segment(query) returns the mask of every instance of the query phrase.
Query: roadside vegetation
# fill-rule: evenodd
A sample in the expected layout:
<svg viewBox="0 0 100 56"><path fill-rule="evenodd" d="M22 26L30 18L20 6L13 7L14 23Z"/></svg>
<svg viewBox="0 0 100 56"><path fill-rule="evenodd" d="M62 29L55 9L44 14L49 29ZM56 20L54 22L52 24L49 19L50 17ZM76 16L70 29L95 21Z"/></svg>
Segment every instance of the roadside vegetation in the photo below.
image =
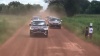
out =
<svg viewBox="0 0 100 56"><path fill-rule="evenodd" d="M7 4L0 4L0 14L9 14L13 15L12 14L17 15L21 14L19 15L24 14L31 12L36 12L42 9L42 6L41 6L37 4L32 4L34 5L30 4L23 4L17 1L14 1L10 2L10 3L6 5Z"/></svg>
<svg viewBox="0 0 100 56"><path fill-rule="evenodd" d="M9 38L12 34L16 32L16 30L27 22L28 19L29 21L29 16L25 16L11 15L0 15L0 45L2 43Z"/></svg>
<svg viewBox="0 0 100 56"><path fill-rule="evenodd" d="M71 17L77 14L100 14L100 1L94 0L91 1L91 2L88 0L76 0L78 1L74 0L44 0L44 1L49 3L48 9L51 13L51 11L55 11L56 12L57 10L58 14L61 14L61 11L64 11L66 14L66 16ZM62 10L60 9L63 8ZM54 9L54 7L55 7L55 8Z"/></svg>
<svg viewBox="0 0 100 56"><path fill-rule="evenodd" d="M78 16L70 17L65 17L61 20L63 20L63 26L73 32L80 37L85 40L90 41L88 42L93 42L95 44L100 46L100 24L99 19L100 21L100 15L76 15ZM83 32L86 26L89 26L90 23L93 23L94 32L93 35L93 39L92 40L90 39L85 39L84 32Z"/></svg>
<svg viewBox="0 0 100 56"><path fill-rule="evenodd" d="M0 44L1 44L6 41L9 37L11 37L13 33L15 33L17 29L24 25L27 21L29 21L30 18L37 12L38 13L42 8L43 7L37 4L32 5L30 4L23 4L17 1L13 1L11 2L7 5L3 4L0 4Z"/></svg>

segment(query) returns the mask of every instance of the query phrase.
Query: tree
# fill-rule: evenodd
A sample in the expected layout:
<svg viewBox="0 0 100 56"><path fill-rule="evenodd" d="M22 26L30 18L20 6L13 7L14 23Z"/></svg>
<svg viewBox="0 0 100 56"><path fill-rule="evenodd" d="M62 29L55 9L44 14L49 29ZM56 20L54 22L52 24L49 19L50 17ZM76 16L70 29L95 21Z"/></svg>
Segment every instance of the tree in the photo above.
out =
<svg viewBox="0 0 100 56"><path fill-rule="evenodd" d="M89 6L87 10L87 13L92 14L100 14L100 1L92 1Z"/></svg>
<svg viewBox="0 0 100 56"><path fill-rule="evenodd" d="M50 5L54 3L57 3L61 5L63 8L64 6L64 8L66 12L67 16L72 16L78 12L79 2L79 0L75 1L77 0L45 0L49 2L49 6Z"/></svg>
<svg viewBox="0 0 100 56"><path fill-rule="evenodd" d="M19 3L21 2L13 1L11 2L7 5L3 4L0 4L0 13L5 14L16 14L14 15L19 14L25 14L29 12L29 13L32 12L38 11L43 8L41 7L43 6L37 5L25 4Z"/></svg>
<svg viewBox="0 0 100 56"><path fill-rule="evenodd" d="M3 7L7 6L4 4L0 4L0 13L2 11Z"/></svg>
<svg viewBox="0 0 100 56"><path fill-rule="evenodd" d="M65 11L67 15L68 16L72 16L78 13L81 13L82 14L86 12L90 4L91 3L87 0L43 0L47 3L49 3L49 7L54 5L54 3L58 3L59 4L63 7L64 7Z"/></svg>
<svg viewBox="0 0 100 56"><path fill-rule="evenodd" d="M13 1L9 3L8 6L10 7L11 6L18 7L19 5L23 5L21 3L16 1Z"/></svg>
<svg viewBox="0 0 100 56"><path fill-rule="evenodd" d="M85 14L87 9L88 9L88 8L90 4L91 3L87 0L81 0L80 4L79 8L80 6L79 13L81 14Z"/></svg>

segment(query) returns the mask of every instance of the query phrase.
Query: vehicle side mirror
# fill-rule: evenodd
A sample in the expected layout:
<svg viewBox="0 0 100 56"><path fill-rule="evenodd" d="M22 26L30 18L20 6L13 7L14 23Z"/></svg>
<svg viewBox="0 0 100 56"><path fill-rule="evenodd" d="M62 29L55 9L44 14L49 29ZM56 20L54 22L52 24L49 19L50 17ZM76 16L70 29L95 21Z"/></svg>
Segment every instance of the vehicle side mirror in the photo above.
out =
<svg viewBox="0 0 100 56"><path fill-rule="evenodd" d="M48 23L47 26L49 26Z"/></svg>

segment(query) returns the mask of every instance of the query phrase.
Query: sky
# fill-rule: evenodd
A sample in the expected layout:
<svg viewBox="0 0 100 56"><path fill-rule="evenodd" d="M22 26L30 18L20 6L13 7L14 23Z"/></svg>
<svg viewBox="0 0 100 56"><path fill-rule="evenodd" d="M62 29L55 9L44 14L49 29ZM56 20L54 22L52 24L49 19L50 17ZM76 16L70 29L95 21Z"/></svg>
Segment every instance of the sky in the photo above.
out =
<svg viewBox="0 0 100 56"><path fill-rule="evenodd" d="M0 3L8 4L9 2L14 1L18 1L24 4L29 4L27 3L34 4L41 4L39 5L43 6L44 11L48 6L48 4L43 1L45 0L0 0ZM88 0L91 1L93 0ZM99 1L100 1L100 0L99 0Z"/></svg>

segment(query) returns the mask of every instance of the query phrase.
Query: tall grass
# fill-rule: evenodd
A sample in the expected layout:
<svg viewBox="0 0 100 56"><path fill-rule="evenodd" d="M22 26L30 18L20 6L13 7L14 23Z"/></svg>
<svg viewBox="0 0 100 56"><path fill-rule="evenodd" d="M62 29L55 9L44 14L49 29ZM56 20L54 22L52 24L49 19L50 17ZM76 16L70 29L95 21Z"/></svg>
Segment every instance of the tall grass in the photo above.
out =
<svg viewBox="0 0 100 56"><path fill-rule="evenodd" d="M0 44L7 40L18 28L25 24L26 21L30 19L28 18L31 16L27 16L13 15L0 15Z"/></svg>
<svg viewBox="0 0 100 56"><path fill-rule="evenodd" d="M78 15L76 16L68 18L70 17L64 17L63 20L63 26L68 29L77 34L78 36L83 37L84 37L83 31L87 25L88 27L90 23L93 23L94 32L93 35L93 39L91 40L88 39L87 41L94 42L92 43L96 44L100 46L100 20L99 22L100 18L100 15ZM85 41L85 38L81 38L84 39Z"/></svg>

